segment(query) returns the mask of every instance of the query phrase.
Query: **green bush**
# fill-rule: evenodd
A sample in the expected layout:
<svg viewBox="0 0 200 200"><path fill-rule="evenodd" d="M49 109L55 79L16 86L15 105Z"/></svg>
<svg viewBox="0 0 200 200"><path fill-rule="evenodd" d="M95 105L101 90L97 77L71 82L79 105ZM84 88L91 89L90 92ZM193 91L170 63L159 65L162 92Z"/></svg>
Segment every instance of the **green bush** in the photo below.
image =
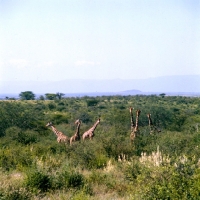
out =
<svg viewBox="0 0 200 200"><path fill-rule="evenodd" d="M199 180L197 180L199 177L199 171L194 169L196 168L196 167L193 161L188 160L184 157L179 160L176 160L175 165L170 165L166 167L154 169L150 169L151 170L155 170L148 173L148 176L143 176L143 180L146 184L143 189L142 199L146 199L199 199L200 189L199 185L198 187ZM142 176L139 177L140 181ZM142 170L145 171L145 169Z"/></svg>
<svg viewBox="0 0 200 200"><path fill-rule="evenodd" d="M18 133L19 135L22 131L19 127L15 126L13 126L8 128L7 128L5 132L5 136L9 138L14 139L16 140L18 136Z"/></svg>
<svg viewBox="0 0 200 200"><path fill-rule="evenodd" d="M68 123L68 116L61 114L54 114L54 116L53 114L49 120L51 121L55 124L66 123Z"/></svg>
<svg viewBox="0 0 200 200"><path fill-rule="evenodd" d="M56 107L57 106L53 103L49 103L48 106L49 110L54 110Z"/></svg>
<svg viewBox="0 0 200 200"><path fill-rule="evenodd" d="M84 178L82 174L81 176L81 174L77 172L73 172L73 173L69 175L68 180L68 186L74 188L80 188L84 186Z"/></svg>
<svg viewBox="0 0 200 200"><path fill-rule="evenodd" d="M25 145L33 143L36 143L38 140L38 136L37 132L30 130L28 130L24 131L19 128L14 126L15 127L11 127L7 129L6 129L5 133L7 137L20 143Z"/></svg>
<svg viewBox="0 0 200 200"><path fill-rule="evenodd" d="M58 112L59 110L60 112L65 110L66 108L66 107L62 105L58 105L57 108Z"/></svg>
<svg viewBox="0 0 200 200"><path fill-rule="evenodd" d="M53 182L55 188L58 189L63 189L74 188L79 189L83 188L85 183L84 176L78 172L76 172L72 170L69 168L61 170L61 172L56 174L55 178L54 183Z"/></svg>
<svg viewBox="0 0 200 200"><path fill-rule="evenodd" d="M32 190L36 189L37 190L41 190L42 192L46 192L48 190L52 188L52 181L51 177L43 172L36 170L32 171L30 171L27 173L27 177L25 182L25 186L29 187Z"/></svg>
<svg viewBox="0 0 200 200"><path fill-rule="evenodd" d="M96 153L94 159L91 159L89 162L89 168L94 169L101 169L105 167L106 167L108 159L104 154L100 153Z"/></svg>
<svg viewBox="0 0 200 200"><path fill-rule="evenodd" d="M98 100L94 98L95 99L88 99L87 101L87 105L88 107L92 106L96 106L97 105L99 101Z"/></svg>
<svg viewBox="0 0 200 200"><path fill-rule="evenodd" d="M139 163L138 159L133 158L135 159L131 162L131 164L126 166L125 171L125 176L127 180L134 182L141 173L142 175L142 166L140 162Z"/></svg>
<svg viewBox="0 0 200 200"><path fill-rule="evenodd" d="M19 142L25 145L33 143L36 143L38 140L36 132L29 130L23 132L19 132L17 138L16 138L18 142Z"/></svg>
<svg viewBox="0 0 200 200"><path fill-rule="evenodd" d="M73 166L80 166L81 168L90 169L100 169L106 166L107 160L108 162L108 158L105 154L105 150L95 141L85 141L82 143L80 143L77 145L74 144L72 148L71 147L71 151L69 150L67 150ZM90 143L88 146L87 143Z"/></svg>
<svg viewBox="0 0 200 200"><path fill-rule="evenodd" d="M68 186L68 179L70 175L69 170L70 169L64 169L62 170L60 171L62 172L57 173L54 180L53 185L54 183L54 188L57 189L66 189Z"/></svg>
<svg viewBox="0 0 200 200"><path fill-rule="evenodd" d="M83 123L89 123L93 120L91 120L91 116L87 113L85 112L81 112L83 113L80 113L79 117Z"/></svg>
<svg viewBox="0 0 200 200"><path fill-rule="evenodd" d="M10 187L2 189L2 191L0 188L0 199L3 200L30 200L32 196L31 193L24 188L15 188L10 186Z"/></svg>
<svg viewBox="0 0 200 200"><path fill-rule="evenodd" d="M21 170L25 167L31 166L32 162L32 157L30 155L29 151L24 150L22 151L21 147L20 146L13 148L14 147L7 148L1 151L0 152L0 169L1 167L3 171L4 170L8 171L17 169Z"/></svg>

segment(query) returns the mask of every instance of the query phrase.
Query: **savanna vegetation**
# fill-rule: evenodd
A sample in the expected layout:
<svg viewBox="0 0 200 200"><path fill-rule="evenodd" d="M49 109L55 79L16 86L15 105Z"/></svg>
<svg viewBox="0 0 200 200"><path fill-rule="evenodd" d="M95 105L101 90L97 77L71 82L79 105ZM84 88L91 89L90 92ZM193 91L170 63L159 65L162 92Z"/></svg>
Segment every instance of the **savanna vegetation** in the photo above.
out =
<svg viewBox="0 0 200 200"><path fill-rule="evenodd" d="M62 92L56 95L46 94L48 98L53 100L47 100L42 96L39 100L24 100L27 94L20 93L21 100L0 100L0 200L9 200L39 199L46 200L64 199L75 200L106 200L115 199L124 200L145 199L149 200L158 199L199 199L200 193L200 132L199 128L200 120L200 98L196 97L168 96L164 95L139 96L111 96L71 98L63 98ZM95 131L94 140L76 141L71 145L57 142L56 136L46 124L51 121L57 129L69 137L75 133L76 127L74 123L79 118L82 122L80 129L81 135L93 125L100 115L101 121ZM132 105L134 110L141 109L139 120L139 133L131 145L130 140L131 123L129 109ZM147 113L151 113L152 122L162 131L150 134L148 123ZM35 99L34 93L32 96L27 95L29 99Z"/></svg>

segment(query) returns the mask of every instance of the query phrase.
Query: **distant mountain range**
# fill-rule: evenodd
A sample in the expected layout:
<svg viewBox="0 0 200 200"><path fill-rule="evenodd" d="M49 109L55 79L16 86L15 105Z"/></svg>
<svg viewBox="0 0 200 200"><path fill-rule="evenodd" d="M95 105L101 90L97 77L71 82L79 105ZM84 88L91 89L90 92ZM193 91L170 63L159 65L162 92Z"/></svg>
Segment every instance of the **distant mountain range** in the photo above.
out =
<svg viewBox="0 0 200 200"><path fill-rule="evenodd" d="M54 93L59 92L66 94L66 95L79 94L80 96L88 94L95 95L101 95L117 94L121 95L142 94L175 93L200 93L200 75L187 75L183 76L166 76L153 78L143 79L139 79L125 80L121 79L103 80L87 80L77 79L57 81L6 81L0 81L0 94L18 94L24 91L31 91L36 94Z"/></svg>

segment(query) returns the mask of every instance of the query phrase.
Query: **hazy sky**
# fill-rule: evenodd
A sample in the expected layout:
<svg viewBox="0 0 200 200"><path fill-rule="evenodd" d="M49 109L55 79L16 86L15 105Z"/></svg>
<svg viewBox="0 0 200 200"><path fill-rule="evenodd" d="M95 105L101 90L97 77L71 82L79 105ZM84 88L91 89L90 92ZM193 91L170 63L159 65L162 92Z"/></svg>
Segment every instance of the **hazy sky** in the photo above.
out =
<svg viewBox="0 0 200 200"><path fill-rule="evenodd" d="M5 80L44 80L85 79L132 79L145 78L169 75L183 75L200 74L200 0L86 0L0 0L0 81Z"/></svg>

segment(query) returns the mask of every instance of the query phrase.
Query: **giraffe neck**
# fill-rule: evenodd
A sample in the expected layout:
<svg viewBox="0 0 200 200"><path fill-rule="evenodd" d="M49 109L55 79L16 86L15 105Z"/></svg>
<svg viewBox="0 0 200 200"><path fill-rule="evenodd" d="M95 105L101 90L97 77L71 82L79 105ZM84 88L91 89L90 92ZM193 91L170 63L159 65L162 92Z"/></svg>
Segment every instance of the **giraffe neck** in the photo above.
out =
<svg viewBox="0 0 200 200"><path fill-rule="evenodd" d="M139 116L141 111L139 110L137 110L136 113L137 113L136 118L136 124L135 128L136 132L138 130L138 126L139 122L138 124L139 120Z"/></svg>
<svg viewBox="0 0 200 200"><path fill-rule="evenodd" d="M100 122L99 118L98 121L93 125L94 126L90 128L90 131L94 131L99 123L100 123Z"/></svg>
<svg viewBox="0 0 200 200"><path fill-rule="evenodd" d="M79 136L80 130L80 124L82 123L78 123L77 126L76 132L75 135Z"/></svg>
<svg viewBox="0 0 200 200"><path fill-rule="evenodd" d="M148 116L149 122L150 131L152 132L157 131L157 132L161 132L162 131L158 128L156 128L158 127L154 125L152 121L151 116L150 114L146 115Z"/></svg>
<svg viewBox="0 0 200 200"><path fill-rule="evenodd" d="M52 130L58 138L59 135L59 132L52 124L51 126Z"/></svg>
<svg viewBox="0 0 200 200"><path fill-rule="evenodd" d="M153 126L153 124L150 114L148 116L149 122L149 126Z"/></svg>
<svg viewBox="0 0 200 200"><path fill-rule="evenodd" d="M131 129L135 127L133 116L132 110L130 110L131 120Z"/></svg>

